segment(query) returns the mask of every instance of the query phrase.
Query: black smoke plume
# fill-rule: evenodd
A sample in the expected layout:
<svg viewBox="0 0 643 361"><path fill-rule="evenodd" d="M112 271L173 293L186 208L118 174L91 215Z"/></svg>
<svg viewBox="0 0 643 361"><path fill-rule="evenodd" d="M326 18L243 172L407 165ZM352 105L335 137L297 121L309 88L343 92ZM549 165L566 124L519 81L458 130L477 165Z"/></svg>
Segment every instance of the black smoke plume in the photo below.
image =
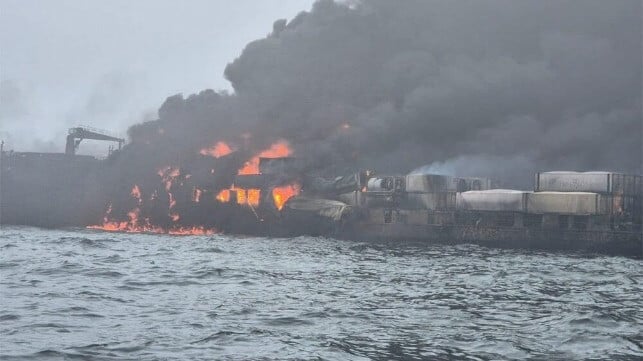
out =
<svg viewBox="0 0 643 361"><path fill-rule="evenodd" d="M155 177L158 168L172 164L199 172L198 150L222 139L242 151L228 160L212 160L218 178L212 187L225 187L244 161L280 138L290 142L305 171L335 174L368 167L384 173L405 172L428 163L427 170L503 178L512 186L530 187L533 172L543 170L613 170L640 174L642 161L642 55L641 2L637 0L481 1L371 0L340 2L321 0L289 21L277 19L270 35L247 45L239 57L229 64L224 73L235 91L231 93L206 90L186 97L179 95L169 97L158 111L158 120L135 125L128 130L131 142L112 163L114 182L127 192L132 183Z"/></svg>

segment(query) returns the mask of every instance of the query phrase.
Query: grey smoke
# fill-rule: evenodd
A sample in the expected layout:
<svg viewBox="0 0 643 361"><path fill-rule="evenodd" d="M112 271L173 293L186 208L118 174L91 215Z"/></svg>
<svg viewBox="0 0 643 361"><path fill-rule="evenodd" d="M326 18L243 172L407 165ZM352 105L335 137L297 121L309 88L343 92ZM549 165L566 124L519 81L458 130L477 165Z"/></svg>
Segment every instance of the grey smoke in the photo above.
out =
<svg viewBox="0 0 643 361"><path fill-rule="evenodd" d="M405 1L367 0L343 3L321 0L308 12L303 12L290 21L277 20L268 36L248 44L240 56L228 65L224 73L234 89L233 93L206 91L185 98L179 95L168 98L159 111L159 119L132 127L129 132L133 142L126 150L140 155L122 158L122 164L142 170L195 155L199 148L221 139L242 146L242 133L252 133L251 151L257 151L279 138L288 139L309 168L338 172L368 167L385 172L407 172L423 164L434 164L428 168L463 175L505 176L512 185L528 187L534 171L555 169L586 170L604 169L641 173L643 125L641 107L642 51L641 2L637 0L483 1Z"/></svg>

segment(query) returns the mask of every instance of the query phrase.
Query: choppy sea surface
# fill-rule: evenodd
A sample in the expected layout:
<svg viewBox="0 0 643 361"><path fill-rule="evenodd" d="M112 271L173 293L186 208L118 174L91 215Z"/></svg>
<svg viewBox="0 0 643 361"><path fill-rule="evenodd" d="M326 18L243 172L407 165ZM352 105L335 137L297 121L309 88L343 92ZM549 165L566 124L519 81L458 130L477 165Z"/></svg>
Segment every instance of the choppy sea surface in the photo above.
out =
<svg viewBox="0 0 643 361"><path fill-rule="evenodd" d="M365 243L306 237L279 239L227 236L178 236L105 233L87 230L44 230L33 228L1 228L0 243L0 359L178 360L280 360L293 359L314 360L557 359L641 359L643 355L643 262L626 258L492 249L475 246L422 245L399 243Z"/></svg>

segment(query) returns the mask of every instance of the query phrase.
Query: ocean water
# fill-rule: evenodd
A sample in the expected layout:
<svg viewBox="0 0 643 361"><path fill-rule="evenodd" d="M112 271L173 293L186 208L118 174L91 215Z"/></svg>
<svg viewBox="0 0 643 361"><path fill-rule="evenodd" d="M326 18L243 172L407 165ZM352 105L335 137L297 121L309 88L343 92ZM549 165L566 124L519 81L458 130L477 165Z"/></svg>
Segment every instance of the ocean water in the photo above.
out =
<svg viewBox="0 0 643 361"><path fill-rule="evenodd" d="M626 258L492 249L466 245L458 246L355 242L306 237L275 239L221 235L209 236L178 236L106 233L87 230L44 230L32 228L8 227L0 231L0 359L165 360L276 360L299 359L305 360L566 359L641 359L643 355L643 262Z"/></svg>

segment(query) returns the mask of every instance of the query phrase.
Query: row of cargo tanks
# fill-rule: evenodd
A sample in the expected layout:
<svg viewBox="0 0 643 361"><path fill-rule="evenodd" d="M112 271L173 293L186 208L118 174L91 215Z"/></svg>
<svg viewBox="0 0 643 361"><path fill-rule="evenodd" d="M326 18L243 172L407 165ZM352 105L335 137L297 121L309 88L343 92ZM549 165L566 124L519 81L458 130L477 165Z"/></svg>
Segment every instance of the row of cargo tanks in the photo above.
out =
<svg viewBox="0 0 643 361"><path fill-rule="evenodd" d="M583 250L619 254L637 257L642 257L643 176L609 172L537 172L533 191L506 189L499 189L493 179L474 177L457 177L433 174L411 174L404 176L375 176L362 172L349 179L342 177L335 180L336 193L326 191L324 199L292 199L287 206L287 212L296 220L289 225L296 227L296 223L304 224L310 230L308 223L296 216L298 212L310 211L338 226L338 233L349 238L416 239L454 243L469 242L506 247Z"/></svg>

